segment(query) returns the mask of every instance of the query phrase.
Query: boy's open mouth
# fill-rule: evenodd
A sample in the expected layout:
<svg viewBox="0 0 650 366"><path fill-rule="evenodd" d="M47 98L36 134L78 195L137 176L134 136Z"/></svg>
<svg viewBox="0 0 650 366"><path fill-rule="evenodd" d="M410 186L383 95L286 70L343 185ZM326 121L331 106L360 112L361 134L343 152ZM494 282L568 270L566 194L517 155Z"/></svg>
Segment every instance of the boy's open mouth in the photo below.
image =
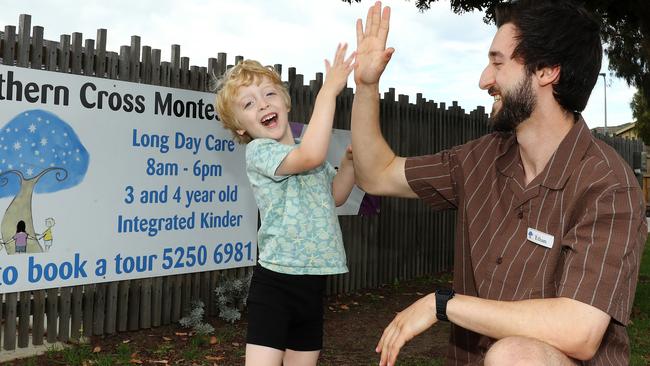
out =
<svg viewBox="0 0 650 366"><path fill-rule="evenodd" d="M277 113L272 113L265 115L261 120L262 125L266 127L272 127L277 121Z"/></svg>

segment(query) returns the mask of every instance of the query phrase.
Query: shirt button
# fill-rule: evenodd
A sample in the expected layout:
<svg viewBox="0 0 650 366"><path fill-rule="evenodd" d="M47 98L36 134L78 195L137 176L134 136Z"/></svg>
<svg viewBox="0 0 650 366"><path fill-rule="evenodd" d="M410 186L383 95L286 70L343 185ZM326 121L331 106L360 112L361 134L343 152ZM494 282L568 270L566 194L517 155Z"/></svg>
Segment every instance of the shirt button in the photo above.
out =
<svg viewBox="0 0 650 366"><path fill-rule="evenodd" d="M496 260L497 265L498 264L502 264L503 260L503 259L502 257L498 257Z"/></svg>
<svg viewBox="0 0 650 366"><path fill-rule="evenodd" d="M521 219L522 219L524 215L523 212L524 211L519 211L517 215L518 218Z"/></svg>

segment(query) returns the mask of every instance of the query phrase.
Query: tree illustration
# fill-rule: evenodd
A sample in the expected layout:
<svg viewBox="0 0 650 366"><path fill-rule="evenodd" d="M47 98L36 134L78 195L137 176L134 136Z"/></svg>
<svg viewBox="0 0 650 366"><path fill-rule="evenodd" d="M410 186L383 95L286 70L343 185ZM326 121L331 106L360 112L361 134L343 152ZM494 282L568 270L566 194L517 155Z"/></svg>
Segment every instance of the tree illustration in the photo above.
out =
<svg viewBox="0 0 650 366"><path fill-rule="evenodd" d="M15 196L7 208L0 224L0 234L4 242L9 242L16 232L17 223L22 220L26 225L26 232L35 238L32 211L32 193L50 193L74 187L84 179L89 163L89 155L72 128L64 121L52 113L37 109L23 112L16 116L0 129L0 198ZM43 249L37 240L28 239L27 252L42 252ZM15 246L11 244L7 246L7 253L11 254L15 253Z"/></svg>

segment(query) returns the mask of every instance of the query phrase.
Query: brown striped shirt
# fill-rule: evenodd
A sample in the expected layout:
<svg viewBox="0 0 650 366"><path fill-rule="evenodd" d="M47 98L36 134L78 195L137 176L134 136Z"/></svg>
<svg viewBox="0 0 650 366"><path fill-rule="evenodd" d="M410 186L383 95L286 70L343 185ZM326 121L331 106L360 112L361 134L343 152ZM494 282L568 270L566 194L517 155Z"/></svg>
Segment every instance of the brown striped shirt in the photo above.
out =
<svg viewBox="0 0 650 366"><path fill-rule="evenodd" d="M543 171L527 185L515 135L492 134L436 154L406 159L405 173L411 188L426 202L436 209L458 209L454 262L454 288L459 293L489 299L511 301L535 298L567 297L591 305L611 315L612 319L596 355L584 365L627 365L629 361L629 343L625 326L628 322L635 292L641 255L647 234L643 196L636 178L627 164L612 148L592 136L584 120L580 118L561 143ZM453 325L448 364L480 364L493 340ZM531 228L553 236L554 242L550 249L526 239Z"/></svg>

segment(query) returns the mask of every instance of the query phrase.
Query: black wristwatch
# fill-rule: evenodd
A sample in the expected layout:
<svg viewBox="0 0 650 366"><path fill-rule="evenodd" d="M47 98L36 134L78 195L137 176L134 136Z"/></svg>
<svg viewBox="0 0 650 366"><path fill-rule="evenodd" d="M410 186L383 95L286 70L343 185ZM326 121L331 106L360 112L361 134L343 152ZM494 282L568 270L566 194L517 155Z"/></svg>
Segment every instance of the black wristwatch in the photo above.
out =
<svg viewBox="0 0 650 366"><path fill-rule="evenodd" d="M454 297L455 293L453 289L438 289L435 291L436 307L436 316L439 321L449 321L446 310L448 301Z"/></svg>

